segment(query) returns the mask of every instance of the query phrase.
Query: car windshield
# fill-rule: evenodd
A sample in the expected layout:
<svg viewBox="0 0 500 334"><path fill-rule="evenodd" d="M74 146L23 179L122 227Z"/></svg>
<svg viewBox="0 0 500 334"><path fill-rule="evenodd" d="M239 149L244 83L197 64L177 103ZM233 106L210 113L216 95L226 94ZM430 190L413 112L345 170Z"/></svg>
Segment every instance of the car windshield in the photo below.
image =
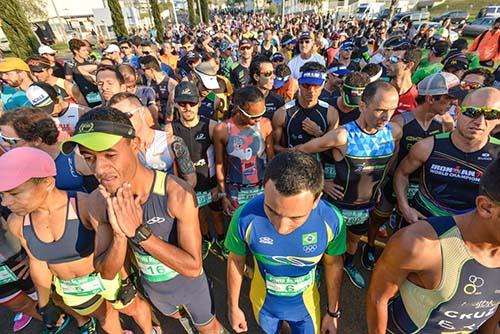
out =
<svg viewBox="0 0 500 334"><path fill-rule="evenodd" d="M495 7L489 7L491 8L487 8L486 11L487 14L494 14L495 12Z"/></svg>

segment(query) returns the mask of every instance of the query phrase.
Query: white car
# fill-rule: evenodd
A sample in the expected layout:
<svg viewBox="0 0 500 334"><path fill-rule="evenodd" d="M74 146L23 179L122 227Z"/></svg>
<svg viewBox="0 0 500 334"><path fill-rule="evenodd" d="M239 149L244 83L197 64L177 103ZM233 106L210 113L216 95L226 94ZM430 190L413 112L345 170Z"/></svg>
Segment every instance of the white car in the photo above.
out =
<svg viewBox="0 0 500 334"><path fill-rule="evenodd" d="M415 22L414 21L413 26L415 33L419 31L420 27L422 24L426 24L430 27L432 27L437 31L442 28L441 24L437 22L423 21L418 21L420 22ZM451 44L459 38L459 34L453 30L449 30L449 37Z"/></svg>
<svg viewBox="0 0 500 334"><path fill-rule="evenodd" d="M9 41L8 42L7 38L0 38L0 50L4 52L9 51L11 51Z"/></svg>

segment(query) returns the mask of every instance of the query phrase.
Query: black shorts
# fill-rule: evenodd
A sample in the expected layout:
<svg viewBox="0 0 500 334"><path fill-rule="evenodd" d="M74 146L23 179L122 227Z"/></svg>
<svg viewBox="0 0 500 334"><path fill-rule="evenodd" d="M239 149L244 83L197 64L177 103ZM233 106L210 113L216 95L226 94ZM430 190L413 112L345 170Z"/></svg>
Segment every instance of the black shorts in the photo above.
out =
<svg viewBox="0 0 500 334"><path fill-rule="evenodd" d="M29 276L25 279L17 279L16 281L1 285L0 286L0 303L4 303L10 301L11 298L21 292L30 293L34 292L34 286L32 281ZM21 252L11 257L1 264L6 266L10 269L16 266L21 260L25 258L25 254L22 250ZM17 269L17 270L12 272L17 275L22 269Z"/></svg>

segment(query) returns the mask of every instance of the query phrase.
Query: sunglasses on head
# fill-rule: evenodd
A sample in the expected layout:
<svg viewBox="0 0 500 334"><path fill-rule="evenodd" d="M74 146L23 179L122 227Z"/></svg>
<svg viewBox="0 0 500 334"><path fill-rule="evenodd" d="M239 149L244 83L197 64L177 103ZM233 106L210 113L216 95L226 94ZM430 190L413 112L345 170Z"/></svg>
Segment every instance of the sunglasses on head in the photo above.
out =
<svg viewBox="0 0 500 334"><path fill-rule="evenodd" d="M197 105L197 103L191 102L177 102L177 103L179 106L184 108L188 106L191 107L193 107Z"/></svg>
<svg viewBox="0 0 500 334"><path fill-rule="evenodd" d="M253 119L257 119L262 117L265 112L265 108L264 110L261 114L257 115L253 115L249 114L243 109L239 106L235 106L242 112L242 114L248 118Z"/></svg>
<svg viewBox="0 0 500 334"><path fill-rule="evenodd" d="M500 110L495 109L491 108L483 107L461 106L460 109L463 115L474 119L479 118L482 114L486 120L493 120L500 119Z"/></svg>
<svg viewBox="0 0 500 334"><path fill-rule="evenodd" d="M9 145L15 145L19 143L19 142L23 140L23 139L15 137L10 137L3 135L0 131L0 138L1 140Z"/></svg>
<svg viewBox="0 0 500 334"><path fill-rule="evenodd" d="M483 84L477 82L461 81L461 83L460 84L462 89L471 90L473 90L478 89L483 87Z"/></svg>
<svg viewBox="0 0 500 334"><path fill-rule="evenodd" d="M141 107L138 107L130 111L124 112L124 113L129 119L133 117L135 113L143 108L143 106L139 106Z"/></svg>

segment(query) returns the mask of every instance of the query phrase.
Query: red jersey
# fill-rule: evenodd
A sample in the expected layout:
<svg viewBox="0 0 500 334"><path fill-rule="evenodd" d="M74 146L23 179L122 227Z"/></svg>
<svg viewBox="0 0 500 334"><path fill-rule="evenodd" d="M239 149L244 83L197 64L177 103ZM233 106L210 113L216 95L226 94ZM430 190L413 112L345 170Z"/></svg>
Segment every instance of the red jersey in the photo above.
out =
<svg viewBox="0 0 500 334"><path fill-rule="evenodd" d="M416 98L418 94L418 90L416 86L417 85L412 85L412 86L408 91L403 94L399 96L399 104L393 116L394 116L400 113L408 111L413 110L417 107Z"/></svg>

